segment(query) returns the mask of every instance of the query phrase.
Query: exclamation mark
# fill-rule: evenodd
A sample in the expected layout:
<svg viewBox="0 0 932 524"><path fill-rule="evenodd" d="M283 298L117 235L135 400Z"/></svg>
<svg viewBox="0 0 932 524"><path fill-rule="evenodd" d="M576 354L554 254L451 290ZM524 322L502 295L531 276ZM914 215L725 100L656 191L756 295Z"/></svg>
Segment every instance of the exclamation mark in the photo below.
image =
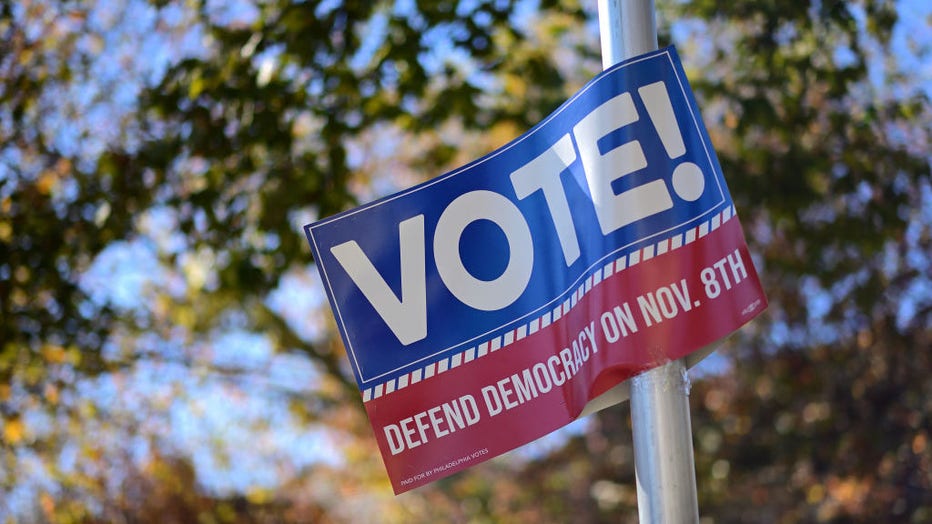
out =
<svg viewBox="0 0 932 524"><path fill-rule="evenodd" d="M638 92L647 110L650 120L657 131L668 157L672 160L685 155L686 150L665 84L662 80L639 88ZM704 190L705 178L700 167L692 162L682 162L673 170L672 183L674 191L679 197L687 201L694 201L700 198Z"/></svg>

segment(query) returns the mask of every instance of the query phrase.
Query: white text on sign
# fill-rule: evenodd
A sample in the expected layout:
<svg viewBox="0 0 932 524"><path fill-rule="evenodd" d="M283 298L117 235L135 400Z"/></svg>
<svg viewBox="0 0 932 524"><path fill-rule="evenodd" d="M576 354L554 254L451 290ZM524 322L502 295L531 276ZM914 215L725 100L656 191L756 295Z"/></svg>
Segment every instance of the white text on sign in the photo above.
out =
<svg viewBox="0 0 932 524"><path fill-rule="evenodd" d="M682 162L676 166L669 180L657 179L616 193L613 183L648 166L640 141L634 139L605 149L602 138L638 121L640 117L630 92L624 92L603 103L585 116L566 134L537 156L509 175L516 199L521 200L541 192L567 267L580 257L580 248L573 217L561 177L577 159L585 174L591 201L603 236L674 207L673 195L687 203L700 199L705 189L705 174L694 162ZM507 196L488 190L474 190L462 194L451 201L439 216L433 236L433 261L441 281L454 297L468 307L481 311L498 311L514 303L527 288L534 269L534 240L526 219L516 204ZM425 216L421 213L398 223L401 295L394 293L384 277L354 239L331 247L331 253L402 345L408 345L428 337ZM468 225L481 220L490 221L502 231L508 246L508 259L504 269L497 277L487 280L475 277L465 266L460 251L460 240ZM660 81L638 88L637 92L669 158L675 159L687 153L665 83Z"/></svg>
<svg viewBox="0 0 932 524"><path fill-rule="evenodd" d="M749 277L741 250L735 250L700 270L697 283L694 272L689 278L682 277L648 291L644 291L631 301L623 301L602 312L598 321L593 320L583 325L565 341L561 350L510 374L497 376L468 393L425 409L382 427L390 453L394 456L448 436L537 400L553 392L560 393L562 386L584 370L601 351L609 350L621 340L641 330L662 329L661 324L702 307L700 284L709 303L725 295Z"/></svg>

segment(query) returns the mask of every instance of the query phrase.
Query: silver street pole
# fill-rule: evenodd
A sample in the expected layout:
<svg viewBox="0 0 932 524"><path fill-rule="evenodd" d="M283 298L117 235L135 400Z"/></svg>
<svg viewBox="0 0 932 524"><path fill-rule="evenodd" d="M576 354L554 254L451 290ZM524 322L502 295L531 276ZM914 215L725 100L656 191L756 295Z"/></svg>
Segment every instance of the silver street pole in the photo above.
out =
<svg viewBox="0 0 932 524"><path fill-rule="evenodd" d="M643 523L657 523L672 524L698 522L698 504L689 407L688 402L689 382L685 360L676 360L648 371L630 379L630 400L633 431L639 519ZM598 0L603 69L624 60L658 48L653 0Z"/></svg>
<svg viewBox="0 0 932 524"><path fill-rule="evenodd" d="M699 519L695 471L688 397L689 381L684 361L676 360L648 371L631 379L631 410L639 518L641 523L696 523Z"/></svg>

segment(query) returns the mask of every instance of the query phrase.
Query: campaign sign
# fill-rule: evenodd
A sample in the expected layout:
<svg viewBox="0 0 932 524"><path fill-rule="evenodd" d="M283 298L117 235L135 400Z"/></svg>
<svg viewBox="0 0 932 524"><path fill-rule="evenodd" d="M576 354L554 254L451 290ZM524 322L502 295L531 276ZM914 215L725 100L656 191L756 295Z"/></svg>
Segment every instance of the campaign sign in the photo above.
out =
<svg viewBox="0 0 932 524"><path fill-rule="evenodd" d="M485 157L404 191L305 227L395 493L403 492L500 454L545 435L577 418L589 401L637 373L688 354L730 333L767 307L725 183L675 49L666 48L621 63L603 72L532 130Z"/></svg>

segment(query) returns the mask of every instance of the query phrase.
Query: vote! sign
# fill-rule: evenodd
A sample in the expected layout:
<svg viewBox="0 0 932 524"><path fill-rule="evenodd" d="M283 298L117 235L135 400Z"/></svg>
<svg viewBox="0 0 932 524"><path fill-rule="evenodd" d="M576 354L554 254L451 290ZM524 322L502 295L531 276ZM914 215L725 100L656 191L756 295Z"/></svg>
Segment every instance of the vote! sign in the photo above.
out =
<svg viewBox="0 0 932 524"><path fill-rule="evenodd" d="M525 444L575 420L591 400L639 372L686 355L725 336L767 307L728 192L675 49L667 48L620 63L599 75L530 132L471 164L394 195L307 226L306 232L325 286L394 490L398 494Z"/></svg>

